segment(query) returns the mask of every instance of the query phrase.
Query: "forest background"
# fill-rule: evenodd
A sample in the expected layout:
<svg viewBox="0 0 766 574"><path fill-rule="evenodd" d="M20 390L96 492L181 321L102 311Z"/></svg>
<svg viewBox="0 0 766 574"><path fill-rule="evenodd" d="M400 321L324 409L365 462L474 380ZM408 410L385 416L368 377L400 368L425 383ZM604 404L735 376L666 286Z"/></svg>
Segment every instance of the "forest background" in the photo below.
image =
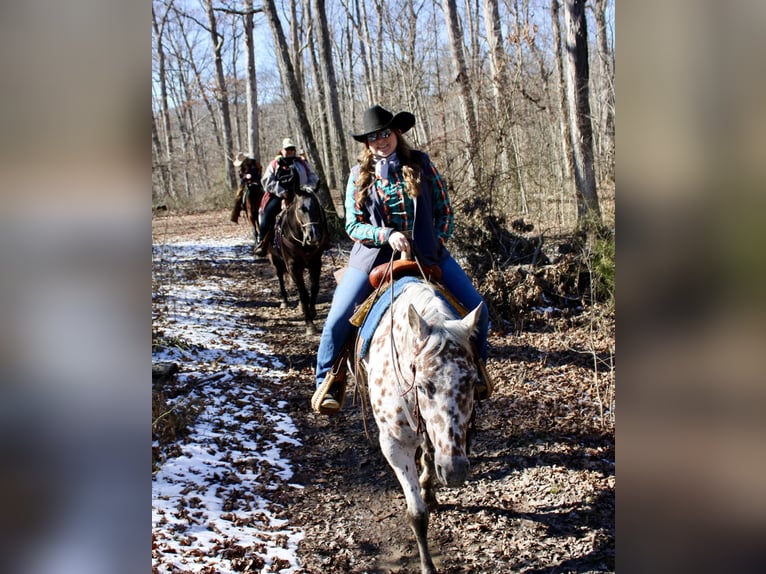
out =
<svg viewBox="0 0 766 574"><path fill-rule="evenodd" d="M454 0L301 0L229 1L153 0L152 121L153 203L187 210L229 206L237 179L231 160L240 150L266 163L278 152L283 137L293 137L321 177L323 200L341 215L344 185L360 148L349 135L358 129L364 109L376 102L393 111L410 110L418 121L407 137L414 146L429 153L447 180L456 209L483 227L488 216L502 224L524 216L537 224L540 233L574 229L594 223L613 229L615 106L614 0L480 0L461 2Z"/></svg>

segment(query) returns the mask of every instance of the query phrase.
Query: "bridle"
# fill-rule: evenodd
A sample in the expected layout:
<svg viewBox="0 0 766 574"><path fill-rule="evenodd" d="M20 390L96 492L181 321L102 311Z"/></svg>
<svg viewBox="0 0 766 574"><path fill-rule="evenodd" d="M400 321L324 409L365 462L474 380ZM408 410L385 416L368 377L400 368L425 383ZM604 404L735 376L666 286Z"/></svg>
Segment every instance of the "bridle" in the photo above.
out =
<svg viewBox="0 0 766 574"><path fill-rule="evenodd" d="M417 373L414 359L410 367L412 379L408 384L399 360L400 356L394 338L394 318L393 307L395 298L393 288L389 289L391 299L389 317L390 322L389 339L394 367L394 377L403 405L403 410L410 426L418 435L425 432L424 420L421 413L419 399L419 393L415 383ZM407 407L406 395L414 392L414 405L411 413ZM430 283L423 269L419 259L414 256L422 277ZM395 257L395 251L391 257L386 273L390 273ZM418 355L422 348L413 349L413 358ZM406 254L402 252L402 259Z"/></svg>
<svg viewBox="0 0 766 574"><path fill-rule="evenodd" d="M295 212L298 207L293 207L289 215L301 230L301 237L298 237L293 226L288 226L288 236L283 236L283 240L288 239L290 243L301 246L304 250L312 246L310 235L307 230L316 226L319 230L320 239L315 245L313 250L306 252L306 257L309 257L318 250L322 249L327 241L327 234L324 229L326 220L325 212L317 202L319 216L319 220L312 220L302 223ZM294 198L291 205L296 204L298 198ZM312 192L310 195L318 202L318 200Z"/></svg>

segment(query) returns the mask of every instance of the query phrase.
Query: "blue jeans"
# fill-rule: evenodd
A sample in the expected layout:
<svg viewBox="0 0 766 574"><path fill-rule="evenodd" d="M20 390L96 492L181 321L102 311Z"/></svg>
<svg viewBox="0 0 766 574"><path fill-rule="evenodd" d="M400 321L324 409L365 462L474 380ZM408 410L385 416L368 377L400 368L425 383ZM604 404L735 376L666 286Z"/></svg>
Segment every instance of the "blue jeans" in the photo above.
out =
<svg viewBox="0 0 766 574"><path fill-rule="evenodd" d="M361 270L349 267L345 272L333 296L332 304L323 328L317 353L316 386L320 385L331 368L342 346L354 328L349 321L356 306L364 301L372 292L368 274ZM473 310L483 299L463 270L449 255L441 264L442 270L442 283L469 311ZM485 361L487 357L487 336L489 324L486 303L480 313L477 339L480 358Z"/></svg>
<svg viewBox="0 0 766 574"><path fill-rule="evenodd" d="M372 287L369 282L369 274L359 269L347 267L334 293L330 309L323 328L317 353L316 380L316 387L320 386L326 375L330 370L342 346L352 331L353 327L349 320L353 314L355 306L363 302L372 293Z"/></svg>

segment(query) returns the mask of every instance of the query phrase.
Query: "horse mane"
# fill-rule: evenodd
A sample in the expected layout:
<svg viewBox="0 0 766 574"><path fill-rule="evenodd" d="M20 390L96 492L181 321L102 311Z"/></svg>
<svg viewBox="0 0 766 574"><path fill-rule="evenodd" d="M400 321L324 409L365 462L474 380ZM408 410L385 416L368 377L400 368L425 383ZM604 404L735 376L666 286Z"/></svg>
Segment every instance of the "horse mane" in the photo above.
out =
<svg viewBox="0 0 766 574"><path fill-rule="evenodd" d="M459 321L460 317L455 315L453 310L442 297L438 296L433 286L424 282L418 282L407 285L400 295L399 301L405 309L411 304L430 327L431 334L425 347L422 351L427 354L440 353L448 342L452 342L471 352L470 338L472 333Z"/></svg>

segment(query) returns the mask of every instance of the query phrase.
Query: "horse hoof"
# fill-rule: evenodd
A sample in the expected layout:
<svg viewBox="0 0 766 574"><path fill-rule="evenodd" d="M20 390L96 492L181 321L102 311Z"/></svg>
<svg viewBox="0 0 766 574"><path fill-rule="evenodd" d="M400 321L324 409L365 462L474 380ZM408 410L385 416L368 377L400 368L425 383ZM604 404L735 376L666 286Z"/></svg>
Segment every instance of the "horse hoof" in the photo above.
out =
<svg viewBox="0 0 766 574"><path fill-rule="evenodd" d="M289 306L287 302L283 302L280 304L280 308L285 309L287 309Z"/></svg>
<svg viewBox="0 0 766 574"><path fill-rule="evenodd" d="M315 335L319 334L317 329L313 324L310 324L306 326L306 334L309 335Z"/></svg>

